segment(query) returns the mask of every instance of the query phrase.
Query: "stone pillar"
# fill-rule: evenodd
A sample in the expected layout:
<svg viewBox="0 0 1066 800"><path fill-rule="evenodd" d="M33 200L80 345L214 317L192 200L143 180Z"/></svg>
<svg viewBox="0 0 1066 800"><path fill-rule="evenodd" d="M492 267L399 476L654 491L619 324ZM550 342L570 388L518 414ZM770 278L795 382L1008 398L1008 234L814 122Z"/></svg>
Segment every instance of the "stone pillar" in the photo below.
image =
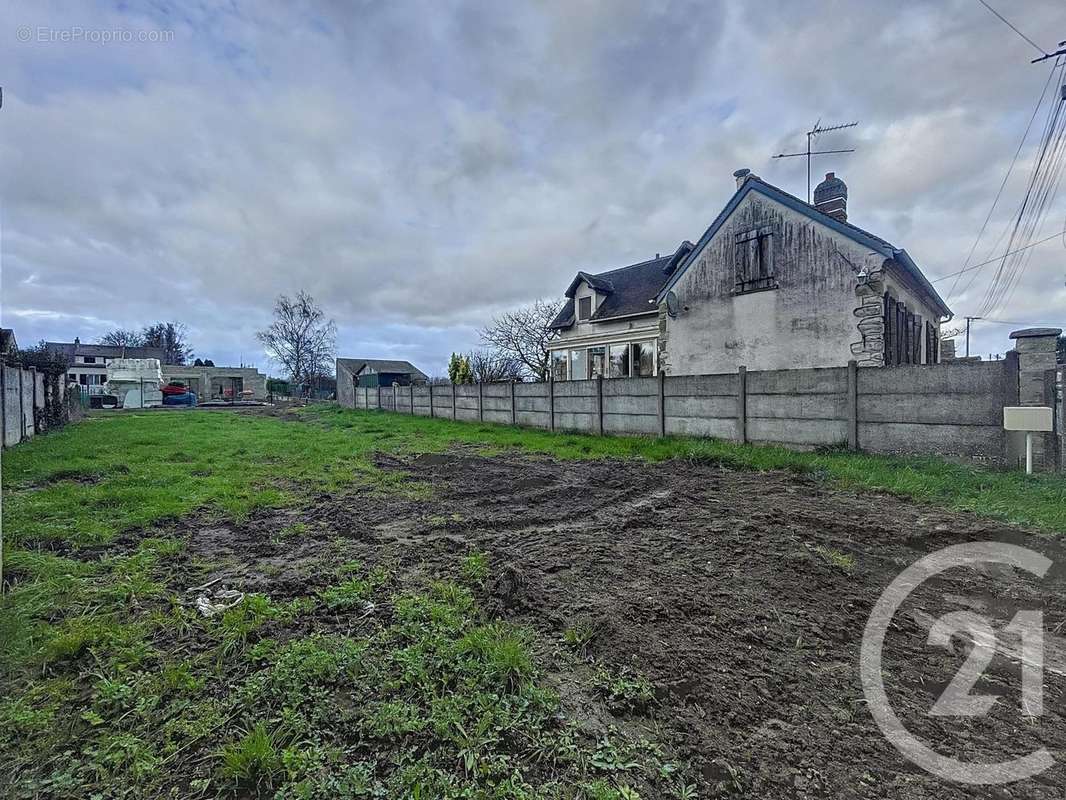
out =
<svg viewBox="0 0 1066 800"><path fill-rule="evenodd" d="M1019 370L1019 404L1023 406L1049 406L1054 409L1054 396L1049 394L1045 380L1045 373L1056 368L1056 348L1058 336L1063 332L1058 328L1031 328L1012 332L1009 337L1016 341L1015 350L1018 354ZM1034 470L1047 470L1052 468L1055 461L1053 457L1054 451L1059 445L1055 440L1057 433L1033 435L1033 456Z"/></svg>

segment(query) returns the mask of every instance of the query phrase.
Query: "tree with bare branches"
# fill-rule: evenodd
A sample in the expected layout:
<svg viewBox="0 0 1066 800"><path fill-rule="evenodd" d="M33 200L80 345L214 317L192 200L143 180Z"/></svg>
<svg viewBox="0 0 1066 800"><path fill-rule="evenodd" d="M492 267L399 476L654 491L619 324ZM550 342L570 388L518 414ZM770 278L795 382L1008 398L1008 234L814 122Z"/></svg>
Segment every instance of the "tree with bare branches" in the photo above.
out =
<svg viewBox="0 0 1066 800"><path fill-rule="evenodd" d="M481 332L482 341L496 350L499 355L513 357L521 366L523 375L532 377L537 380L547 379L549 363L549 343L557 334L550 326L558 311L558 304L540 299L532 303L496 316Z"/></svg>
<svg viewBox="0 0 1066 800"><path fill-rule="evenodd" d="M256 336L263 345L268 356L281 364L287 375L295 385L312 384L317 375L332 375L336 336L336 323L328 318L309 293L301 290L293 299L283 293L275 300L274 321L267 329L257 332Z"/></svg>
<svg viewBox="0 0 1066 800"><path fill-rule="evenodd" d="M478 350L470 353L468 358L474 381L480 383L506 382L514 380L521 381L527 371L523 363L514 356L498 350Z"/></svg>

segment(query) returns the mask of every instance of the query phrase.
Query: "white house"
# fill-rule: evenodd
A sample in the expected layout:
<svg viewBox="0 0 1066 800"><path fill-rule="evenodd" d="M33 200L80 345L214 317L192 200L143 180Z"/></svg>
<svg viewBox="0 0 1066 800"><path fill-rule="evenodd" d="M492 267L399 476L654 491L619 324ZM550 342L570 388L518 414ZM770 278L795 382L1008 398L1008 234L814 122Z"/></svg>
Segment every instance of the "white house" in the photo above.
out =
<svg viewBox="0 0 1066 800"><path fill-rule="evenodd" d="M606 272L579 272L566 291L567 302L552 324L560 336L552 343L551 368L555 380L655 375L659 370L678 375L732 372L742 365L754 370L840 366L855 358L863 366L939 362L939 326L951 318L951 312L907 252L847 221L847 186L830 172L815 191L813 206L743 170L737 171L737 191L695 244L686 240L671 254Z"/></svg>

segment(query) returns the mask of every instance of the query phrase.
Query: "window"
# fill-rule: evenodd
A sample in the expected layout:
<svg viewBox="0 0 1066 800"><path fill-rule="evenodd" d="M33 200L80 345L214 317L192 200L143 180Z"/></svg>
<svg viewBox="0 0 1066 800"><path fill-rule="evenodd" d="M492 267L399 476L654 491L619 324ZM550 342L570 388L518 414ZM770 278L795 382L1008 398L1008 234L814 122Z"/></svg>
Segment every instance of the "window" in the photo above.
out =
<svg viewBox="0 0 1066 800"><path fill-rule="evenodd" d="M591 315L592 297L583 297L578 299L578 321L588 320Z"/></svg>
<svg viewBox="0 0 1066 800"><path fill-rule="evenodd" d="M764 225L735 235L735 291L739 293L758 290L776 288L773 271L772 226Z"/></svg>
<svg viewBox="0 0 1066 800"><path fill-rule="evenodd" d="M632 344L632 375L635 377L649 377L655 374L655 341L648 341Z"/></svg>
<svg viewBox="0 0 1066 800"><path fill-rule="evenodd" d="M598 346L588 348L588 366L589 368L587 378L592 379L606 375L606 346Z"/></svg>
<svg viewBox="0 0 1066 800"><path fill-rule="evenodd" d="M82 356L82 362L86 364L92 364L96 363L96 358L92 356Z"/></svg>
<svg viewBox="0 0 1066 800"><path fill-rule="evenodd" d="M608 377L613 378L626 377L630 377L630 345L626 344L619 344L617 345L611 345L609 351Z"/></svg>
<svg viewBox="0 0 1066 800"><path fill-rule="evenodd" d="M552 351L551 374L553 379L557 381L564 381L568 379L568 355L566 351Z"/></svg>
<svg viewBox="0 0 1066 800"><path fill-rule="evenodd" d="M587 362L586 351L583 349L570 351L570 379L575 380L584 380L587 376Z"/></svg>

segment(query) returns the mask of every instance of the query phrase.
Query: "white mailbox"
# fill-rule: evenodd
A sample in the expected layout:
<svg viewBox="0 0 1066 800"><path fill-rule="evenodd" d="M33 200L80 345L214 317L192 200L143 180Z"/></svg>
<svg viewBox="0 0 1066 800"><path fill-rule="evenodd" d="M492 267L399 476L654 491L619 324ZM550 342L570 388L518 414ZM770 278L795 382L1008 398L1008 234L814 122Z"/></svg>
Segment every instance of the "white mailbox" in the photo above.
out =
<svg viewBox="0 0 1066 800"><path fill-rule="evenodd" d="M1053 410L1049 407L1003 407L1004 429L1010 431L1024 431L1026 435L1026 474L1032 474L1032 433L1037 432L1053 432Z"/></svg>

